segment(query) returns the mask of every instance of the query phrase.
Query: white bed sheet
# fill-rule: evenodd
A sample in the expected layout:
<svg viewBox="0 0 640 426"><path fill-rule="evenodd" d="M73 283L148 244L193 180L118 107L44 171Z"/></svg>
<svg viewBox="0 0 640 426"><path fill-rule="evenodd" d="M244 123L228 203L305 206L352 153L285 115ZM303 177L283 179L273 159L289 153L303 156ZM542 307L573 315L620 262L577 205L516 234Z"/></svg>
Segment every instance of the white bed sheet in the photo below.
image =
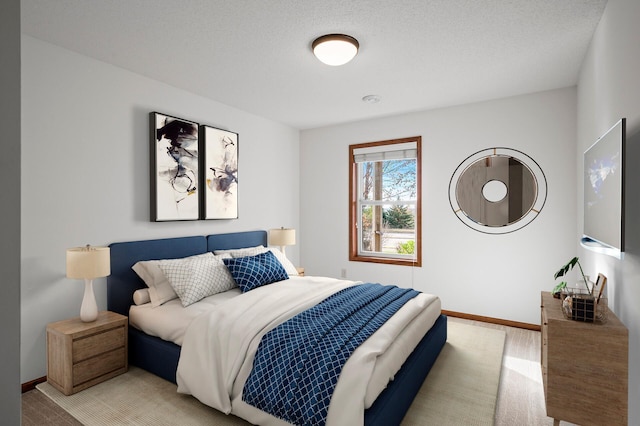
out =
<svg viewBox="0 0 640 426"><path fill-rule="evenodd" d="M131 306L129 313L129 325L142 331L148 334L176 344L182 346L184 335L187 328L193 319L201 314L210 310L217 305L241 294L240 288L235 288L225 292L216 294L208 297L185 308L177 298L156 307L152 307L150 303L136 306L136 305Z"/></svg>

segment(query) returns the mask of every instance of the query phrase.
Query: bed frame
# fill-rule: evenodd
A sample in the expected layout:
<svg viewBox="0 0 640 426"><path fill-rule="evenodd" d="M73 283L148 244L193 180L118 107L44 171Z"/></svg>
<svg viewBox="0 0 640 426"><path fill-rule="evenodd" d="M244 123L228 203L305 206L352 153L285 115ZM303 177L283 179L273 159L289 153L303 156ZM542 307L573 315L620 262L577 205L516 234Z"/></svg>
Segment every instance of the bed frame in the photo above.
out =
<svg viewBox="0 0 640 426"><path fill-rule="evenodd" d="M267 246L267 234L265 230L234 233L140 241L114 243L110 245L111 257L111 274L107 279L107 309L128 316L129 308L133 303L133 294L135 290L147 287L131 268L137 262L143 260L178 258L199 254L215 250L235 249L260 245ZM432 328L424 337L396 375L370 408L365 411L365 425L385 426L399 425L444 345L447 337L447 323L445 315L441 315ZM176 372L181 349L178 345L144 333L129 326L129 363L146 370L171 382L176 383Z"/></svg>

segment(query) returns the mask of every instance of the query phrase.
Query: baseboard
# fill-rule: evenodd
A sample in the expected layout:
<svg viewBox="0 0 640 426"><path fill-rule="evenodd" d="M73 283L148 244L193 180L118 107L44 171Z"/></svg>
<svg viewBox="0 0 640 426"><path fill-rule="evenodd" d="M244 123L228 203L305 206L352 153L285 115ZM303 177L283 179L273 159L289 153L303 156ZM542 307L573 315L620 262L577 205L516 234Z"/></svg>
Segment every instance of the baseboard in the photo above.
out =
<svg viewBox="0 0 640 426"><path fill-rule="evenodd" d="M477 315L469 314L446 310L442 310L443 314L448 316L471 320L507 326L537 331L542 330L540 325L526 323L495 318Z"/></svg>
<svg viewBox="0 0 640 426"><path fill-rule="evenodd" d="M32 390L35 389L38 384L42 383L47 381L47 377L43 375L43 377L38 378L28 382L24 383L21 385L22 389L22 393L24 393Z"/></svg>

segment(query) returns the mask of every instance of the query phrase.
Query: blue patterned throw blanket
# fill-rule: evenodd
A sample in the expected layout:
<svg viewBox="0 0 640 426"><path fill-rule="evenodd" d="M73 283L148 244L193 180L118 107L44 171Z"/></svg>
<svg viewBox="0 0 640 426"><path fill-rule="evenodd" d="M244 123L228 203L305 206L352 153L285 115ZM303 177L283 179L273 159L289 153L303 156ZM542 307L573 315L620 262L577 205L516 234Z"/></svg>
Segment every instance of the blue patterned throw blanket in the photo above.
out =
<svg viewBox="0 0 640 426"><path fill-rule="evenodd" d="M355 349L370 336L409 300L420 294L414 290L376 284L361 284L341 290L315 306L297 315L270 331L263 337L256 353L253 368L245 384L242 397L245 402L290 423L298 425L325 425L332 394L344 365Z"/></svg>

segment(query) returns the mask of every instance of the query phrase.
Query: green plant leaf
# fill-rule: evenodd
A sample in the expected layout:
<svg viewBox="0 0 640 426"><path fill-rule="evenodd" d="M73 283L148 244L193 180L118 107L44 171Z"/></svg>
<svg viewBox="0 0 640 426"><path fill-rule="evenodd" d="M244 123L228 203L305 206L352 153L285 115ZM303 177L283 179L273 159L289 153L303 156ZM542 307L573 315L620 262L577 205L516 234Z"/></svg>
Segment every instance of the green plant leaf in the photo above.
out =
<svg viewBox="0 0 640 426"><path fill-rule="evenodd" d="M554 287L552 291L552 294L559 293L562 289L566 288L567 284L564 280L563 282L561 282Z"/></svg>
<svg viewBox="0 0 640 426"><path fill-rule="evenodd" d="M573 257L568 263L563 266L555 273L554 278L555 279L556 279L565 275L576 265L579 259L578 257Z"/></svg>
<svg viewBox="0 0 640 426"><path fill-rule="evenodd" d="M558 270L554 276L554 280L565 275L577 264L580 270L584 282L586 287L590 294L592 293L593 289L589 289L588 282L585 275L579 262L579 257L573 257L569 262ZM566 282L565 285L566 287Z"/></svg>

